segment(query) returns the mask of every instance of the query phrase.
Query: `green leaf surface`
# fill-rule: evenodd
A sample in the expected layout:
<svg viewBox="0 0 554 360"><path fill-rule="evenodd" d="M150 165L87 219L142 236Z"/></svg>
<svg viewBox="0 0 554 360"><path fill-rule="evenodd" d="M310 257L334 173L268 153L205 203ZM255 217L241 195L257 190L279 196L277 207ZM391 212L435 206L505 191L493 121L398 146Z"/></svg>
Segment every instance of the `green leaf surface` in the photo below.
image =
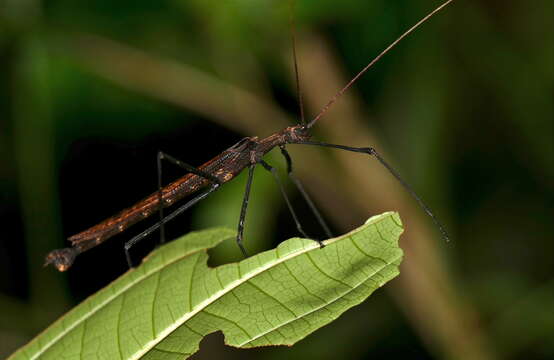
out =
<svg viewBox="0 0 554 360"><path fill-rule="evenodd" d="M14 354L10 359L183 359L198 351L200 341L205 335L221 330L228 345L245 348L270 345L291 345L332 321L349 308L363 301L374 291L396 276L403 254L397 243L402 230L398 214L390 212L371 218L362 226L345 235L324 241L326 245L322 250L314 240L294 238L282 243L276 248L238 262L211 268L207 266L207 250L226 240L234 238L235 232L225 229L214 229L191 233L157 249L137 268L129 271L111 284L83 302Z"/></svg>

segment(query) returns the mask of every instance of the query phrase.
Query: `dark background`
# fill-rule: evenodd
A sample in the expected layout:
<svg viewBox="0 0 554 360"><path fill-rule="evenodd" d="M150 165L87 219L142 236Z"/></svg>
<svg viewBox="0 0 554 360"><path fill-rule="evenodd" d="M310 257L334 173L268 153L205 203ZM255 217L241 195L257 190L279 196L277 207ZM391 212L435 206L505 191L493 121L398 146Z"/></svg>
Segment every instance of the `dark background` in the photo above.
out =
<svg viewBox="0 0 554 360"><path fill-rule="evenodd" d="M554 221L553 10L552 1L456 1L391 52L354 86L315 127L317 139L356 146L376 146L413 186L445 224L453 240L447 243L401 187L381 167L362 155L289 146L299 175L337 234L352 229L374 213L398 210L407 229L400 242L406 253L400 276L364 303L346 313L339 319L291 348L225 349L221 335L210 335L195 358L340 358L356 359L407 356L419 359L540 359L554 358ZM62 274L41 265L46 252L65 245L64 240L156 190L156 151L161 150L197 166L245 136L266 136L298 120L292 69L288 1L205 0L127 1L5 0L0 5L0 357L8 355L73 306L126 271L122 243L148 224L142 224L79 257L71 271ZM396 37L439 4L431 1L297 0L295 15L299 61L306 111L310 119L341 86ZM284 239L298 235L271 176L257 169L246 231L246 245L252 253L273 247ZM245 179L244 174L169 225L169 238L210 226L236 227ZM311 234L322 234L292 186L288 189ZM231 242L218 248L213 257L220 262L241 259L237 247ZM138 261L157 243L157 233L132 252ZM168 164L163 175L167 182L183 173ZM266 159L283 171L283 162L277 151Z"/></svg>

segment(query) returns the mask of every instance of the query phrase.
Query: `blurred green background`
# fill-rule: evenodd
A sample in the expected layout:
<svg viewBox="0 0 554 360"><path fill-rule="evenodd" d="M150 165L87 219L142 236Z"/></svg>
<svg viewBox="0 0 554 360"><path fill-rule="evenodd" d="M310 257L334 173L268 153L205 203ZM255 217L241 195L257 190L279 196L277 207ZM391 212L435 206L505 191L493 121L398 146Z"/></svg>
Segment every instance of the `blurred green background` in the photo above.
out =
<svg viewBox="0 0 554 360"><path fill-rule="evenodd" d="M244 351L225 347L220 333L207 337L195 359L275 359L279 358L360 359L399 356L422 359L554 359L554 87L554 9L552 1L457 1L410 36L363 77L314 128L316 139L355 146L376 146L428 203L449 230L452 241L447 243L402 188L373 160L357 154L290 146L298 174L337 234L361 224L369 215L398 209L407 229L400 242L406 253L400 276L364 303L291 348L267 348ZM80 301L126 271L122 243L149 224L142 224L79 257L71 271L62 274L41 266L46 252L65 245L66 239L156 190L156 151L161 150L197 166L246 136L266 136L299 119L292 67L288 1L262 0L67 1L1 0L0 13L0 357L7 356ZM433 1L379 0L297 0L295 15L301 81L308 117L313 117L327 100L384 47L439 4ZM246 245L251 252L262 251L297 233L270 174L256 170L246 234ZM192 230L223 225L236 228L245 180L244 174L168 226L169 238ZM310 234L322 234L293 187L288 189ZM240 259L237 247L230 242L215 252L216 263ZM156 234L133 251L137 261L157 243ZM163 172L166 182L183 174L169 164ZM278 153L268 155L268 161L283 171L283 162Z"/></svg>

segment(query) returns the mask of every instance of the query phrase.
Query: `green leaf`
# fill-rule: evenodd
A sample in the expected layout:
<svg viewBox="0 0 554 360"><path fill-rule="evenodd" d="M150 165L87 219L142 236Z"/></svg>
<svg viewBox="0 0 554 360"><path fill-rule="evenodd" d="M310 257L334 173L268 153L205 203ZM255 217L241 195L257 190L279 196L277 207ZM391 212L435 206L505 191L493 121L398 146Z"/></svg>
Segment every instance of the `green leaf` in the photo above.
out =
<svg viewBox="0 0 554 360"><path fill-rule="evenodd" d="M345 235L327 240L323 249L313 240L294 238L281 243L278 247L241 261L212 268L207 267L207 250L225 240L234 238L234 232L226 229L214 229L191 233L156 250L137 268L129 271L111 284L83 302L14 354L10 359L183 359L198 351L200 341L205 335L221 330L228 345L244 348L269 345L291 345L338 317L343 312L367 298L372 292L396 276L403 252L396 243L402 231L398 214L389 212L372 218L359 228Z"/></svg>

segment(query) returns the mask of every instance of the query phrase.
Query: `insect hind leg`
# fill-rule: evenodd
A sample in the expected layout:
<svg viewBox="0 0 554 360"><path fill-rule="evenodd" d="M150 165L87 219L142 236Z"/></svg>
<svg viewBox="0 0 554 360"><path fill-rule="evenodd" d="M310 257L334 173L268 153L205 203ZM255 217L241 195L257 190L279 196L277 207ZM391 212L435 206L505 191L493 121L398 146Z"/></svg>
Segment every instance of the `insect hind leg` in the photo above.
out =
<svg viewBox="0 0 554 360"><path fill-rule="evenodd" d="M210 194L218 189L220 185L216 183L216 184L211 185L209 189L201 193L193 198L183 205L178 208L168 215L164 217L161 221L153 225L134 237L130 240L125 243L124 248L127 261L130 268L134 267L131 258L129 250L138 242L183 212L205 198Z"/></svg>
<svg viewBox="0 0 554 360"><path fill-rule="evenodd" d="M193 166L183 162L161 151L159 151L157 155L157 170L158 192L158 199L160 204L162 204L162 188L163 190L162 181L162 160L165 160L189 172L202 177L206 179L211 181L212 183L221 185L221 181L214 176L197 168ZM165 227L163 223L164 214L163 205L159 207L160 236L160 242L161 244L165 243Z"/></svg>
<svg viewBox="0 0 554 360"><path fill-rule="evenodd" d="M210 193L219 187L222 183L217 177L202 170L179 160L174 157L163 152L159 151L157 155L157 174L158 188L159 214L159 219L158 223L149 228L125 243L124 248L127 261L130 268L133 267L129 249L143 238L147 236L159 228L160 230L160 242L161 244L165 243L165 223L174 217L176 213L179 214L202 199ZM190 200L189 202L176 210L167 217L164 216L163 198L162 171L162 160L165 160L189 172L204 178L212 182L212 187L207 191Z"/></svg>
<svg viewBox="0 0 554 360"><path fill-rule="evenodd" d="M248 177L247 181L240 214L237 233L236 241L242 253L245 258L248 256L247 252L243 244L243 238L244 224L246 216L247 207L248 207L250 193L253 177L254 171L256 164L251 164L249 167Z"/></svg>

